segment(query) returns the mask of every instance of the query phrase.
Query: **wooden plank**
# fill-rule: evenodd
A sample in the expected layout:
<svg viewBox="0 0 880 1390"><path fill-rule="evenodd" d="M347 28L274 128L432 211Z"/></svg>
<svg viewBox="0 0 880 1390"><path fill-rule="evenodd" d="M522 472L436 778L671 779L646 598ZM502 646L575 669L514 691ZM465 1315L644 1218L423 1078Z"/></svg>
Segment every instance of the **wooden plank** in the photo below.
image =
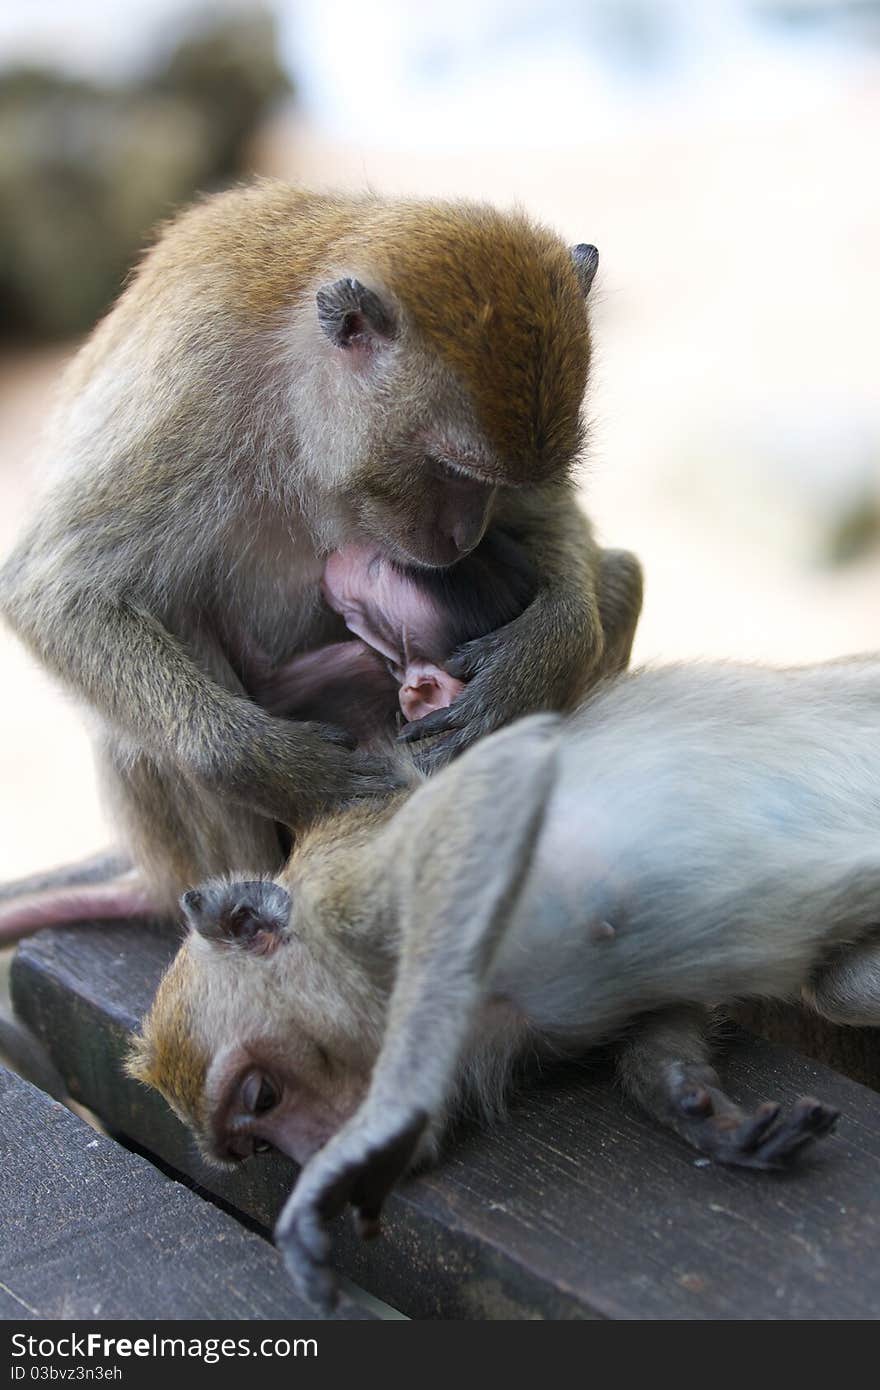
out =
<svg viewBox="0 0 880 1390"><path fill-rule="evenodd" d="M357 1282L412 1316L458 1318L874 1318L880 1309L880 1096L784 1048L754 1038L737 1045L726 1068L733 1092L747 1102L812 1093L842 1110L839 1132L793 1175L773 1176L696 1165L691 1151L624 1101L602 1067L570 1071L529 1090L495 1132L463 1134L439 1169L403 1185L389 1202L384 1241L357 1244L347 1221L338 1224L338 1262ZM102 926L44 933L21 946L12 974L16 1008L47 1044L74 1092L117 1129L269 1227L291 1184L292 1168L276 1156L256 1160L234 1175L218 1174L201 1165L185 1132L155 1096L121 1078L118 1059L174 945L174 934L129 926Z"/></svg>
<svg viewBox="0 0 880 1390"><path fill-rule="evenodd" d="M265 1240L116 1142L97 1133L77 1116L14 1074L0 1068L0 1133L3 1137L3 1217L0 1226L0 1316L7 1319L312 1319L315 1313L293 1294L275 1251ZM346 1299L340 1311L342 1317L368 1317Z"/></svg>
<svg viewBox="0 0 880 1390"><path fill-rule="evenodd" d="M743 1027L772 1041L783 1043L865 1085L880 1091L880 1032L877 1028L836 1026L819 1017L815 1012L801 1005L767 1001L757 1001L737 1006L732 1012L733 1016Z"/></svg>

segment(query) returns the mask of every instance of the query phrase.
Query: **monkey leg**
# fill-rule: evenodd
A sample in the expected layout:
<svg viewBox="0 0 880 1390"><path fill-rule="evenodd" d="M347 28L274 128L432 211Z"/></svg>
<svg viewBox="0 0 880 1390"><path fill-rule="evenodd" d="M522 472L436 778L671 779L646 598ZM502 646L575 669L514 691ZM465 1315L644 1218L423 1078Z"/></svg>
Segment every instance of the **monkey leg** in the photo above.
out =
<svg viewBox="0 0 880 1390"><path fill-rule="evenodd" d="M839 948L831 959L823 963L803 990L803 997L819 1014L833 1023L855 1026L880 1027L880 937L873 937L855 945Z"/></svg>
<svg viewBox="0 0 880 1390"><path fill-rule="evenodd" d="M277 824L225 799L204 787L158 767L147 755L133 752L110 737L99 751L102 780L136 864L142 869L150 896L160 911L176 915L178 899L184 890L217 875L254 875L278 873L287 856Z"/></svg>
<svg viewBox="0 0 880 1390"><path fill-rule="evenodd" d="M687 1142L717 1163L763 1170L783 1169L807 1146L832 1130L839 1113L811 1098L802 1098L785 1114L778 1103L766 1102L749 1115L728 1097L711 1062L704 1009L683 1007L663 1011L644 1020L624 1045L619 1061L620 1076L628 1092L654 1117L677 1132Z"/></svg>
<svg viewBox="0 0 880 1390"><path fill-rule="evenodd" d="M603 667L611 675L626 669L629 663L635 633L642 607L643 593L643 576L641 564L631 551L609 549L601 552L598 579L598 606L605 639Z"/></svg>

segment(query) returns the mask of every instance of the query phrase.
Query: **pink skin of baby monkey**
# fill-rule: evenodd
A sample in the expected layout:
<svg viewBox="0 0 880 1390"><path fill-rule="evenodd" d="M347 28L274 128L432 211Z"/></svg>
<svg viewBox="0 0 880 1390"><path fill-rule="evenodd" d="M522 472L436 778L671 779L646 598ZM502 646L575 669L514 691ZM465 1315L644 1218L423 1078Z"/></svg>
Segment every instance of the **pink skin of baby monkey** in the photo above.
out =
<svg viewBox="0 0 880 1390"><path fill-rule="evenodd" d="M326 562L322 585L324 600L343 619L353 637L301 654L278 667L251 643L245 682L254 701L277 717L311 719L345 728L363 745L392 728L397 707L409 723L450 705L463 689L463 683L448 674L435 658L449 655L455 644L443 605L373 548L350 546L331 555Z"/></svg>
<svg viewBox="0 0 880 1390"><path fill-rule="evenodd" d="M321 589L327 606L342 618L353 637L305 653L279 665L251 644L243 681L252 699L275 716L318 721L343 728L365 745L377 736L387 738L401 712L409 725L453 704L465 688L462 681L449 673L445 666L462 646L483 638L518 617L534 597L537 582L529 560L514 538L499 530L488 534L476 551L446 571L409 570L391 561L374 546L352 545L330 554L325 563Z"/></svg>
<svg viewBox="0 0 880 1390"><path fill-rule="evenodd" d="M534 582L527 562L512 540L490 535L479 550L448 572L406 572L371 547L351 546L332 554L326 562L322 585L325 601L344 621L353 637L301 654L280 666L255 644L242 637L243 683L251 699L274 716L323 722L346 730L361 747L390 736L398 708L409 724L452 704L465 687L440 664L460 645L511 621L529 601ZM110 879L58 887L37 884L0 901L0 943L13 941L46 925L149 916L155 909L136 872L127 870Z"/></svg>
<svg viewBox="0 0 880 1390"><path fill-rule="evenodd" d="M331 554L326 563L322 589L327 604L342 617L348 629L387 661L389 669L399 685L399 705L407 721L412 722L433 711L450 706L464 688L464 683L448 674L436 660L443 654L447 638L442 616L434 602L374 548L352 545Z"/></svg>

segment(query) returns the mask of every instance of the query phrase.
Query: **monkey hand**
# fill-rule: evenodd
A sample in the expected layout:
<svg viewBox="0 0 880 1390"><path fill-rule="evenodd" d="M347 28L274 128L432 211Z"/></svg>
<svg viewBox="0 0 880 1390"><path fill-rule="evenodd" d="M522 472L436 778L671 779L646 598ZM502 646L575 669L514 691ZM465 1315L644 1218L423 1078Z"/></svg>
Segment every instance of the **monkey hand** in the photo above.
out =
<svg viewBox="0 0 880 1390"><path fill-rule="evenodd" d="M326 1312L334 1308L337 1294L336 1278L328 1266L331 1246L328 1224L350 1203L354 1209L359 1233L364 1239L378 1235L380 1212L386 1196L410 1165L429 1119L427 1112L407 1106L385 1107L380 1115L368 1103L305 1165L276 1225L275 1240L298 1292Z"/></svg>
<svg viewBox="0 0 880 1390"><path fill-rule="evenodd" d="M588 625L578 634L569 631L551 606L536 603L518 618L490 635L462 645L445 665L446 673L466 683L463 692L448 706L404 726L398 737L405 743L416 743L432 736L440 736L431 748L419 751L419 764L427 771L433 770L484 735L525 715L544 710L558 711L572 706L601 657L601 632L593 638Z"/></svg>
<svg viewBox="0 0 880 1390"><path fill-rule="evenodd" d="M241 799L272 819L295 826L349 802L386 795L404 784L400 768L387 756L369 754L354 747L354 739L347 731L312 722L283 720L266 716L258 738L240 744L234 779Z"/></svg>

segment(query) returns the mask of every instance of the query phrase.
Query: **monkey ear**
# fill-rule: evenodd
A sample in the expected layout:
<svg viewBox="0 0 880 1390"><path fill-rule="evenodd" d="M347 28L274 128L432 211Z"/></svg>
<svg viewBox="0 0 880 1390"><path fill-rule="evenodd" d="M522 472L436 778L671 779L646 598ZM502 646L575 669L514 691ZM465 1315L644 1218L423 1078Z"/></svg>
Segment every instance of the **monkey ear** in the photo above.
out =
<svg viewBox="0 0 880 1390"><path fill-rule="evenodd" d="M584 297L588 295L599 264L599 254L597 248L590 244L578 244L571 249L571 255Z"/></svg>
<svg viewBox="0 0 880 1390"><path fill-rule="evenodd" d="M321 328L334 344L342 348L359 346L371 348L392 340L396 336L397 326L394 312L377 293L353 278L342 278L319 289L316 294L317 316Z"/></svg>
<svg viewBox="0 0 880 1390"><path fill-rule="evenodd" d="M290 895L276 883L266 880L258 880L217 885L209 884L186 892L179 902L189 927L207 940L223 946L234 946L259 955L269 954L278 946L289 923L291 902Z"/></svg>

